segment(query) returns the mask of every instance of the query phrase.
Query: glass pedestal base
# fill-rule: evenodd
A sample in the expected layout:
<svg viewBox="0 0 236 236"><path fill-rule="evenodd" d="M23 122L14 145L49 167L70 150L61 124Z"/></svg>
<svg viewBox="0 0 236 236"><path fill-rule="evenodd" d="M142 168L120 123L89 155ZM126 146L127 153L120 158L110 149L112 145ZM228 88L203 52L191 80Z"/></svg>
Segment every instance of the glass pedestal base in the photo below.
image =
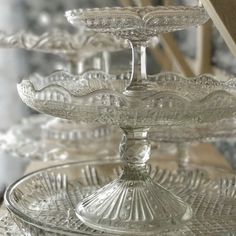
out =
<svg viewBox="0 0 236 236"><path fill-rule="evenodd" d="M84 199L77 205L76 212L77 217L85 224L92 228L112 233L118 233L136 235L153 235L154 232L165 229L171 229L180 225L192 217L192 211L189 205L187 204L178 197L161 186L152 180L147 171L144 171L145 167L135 171L131 166L126 166L121 177L115 180Z"/></svg>

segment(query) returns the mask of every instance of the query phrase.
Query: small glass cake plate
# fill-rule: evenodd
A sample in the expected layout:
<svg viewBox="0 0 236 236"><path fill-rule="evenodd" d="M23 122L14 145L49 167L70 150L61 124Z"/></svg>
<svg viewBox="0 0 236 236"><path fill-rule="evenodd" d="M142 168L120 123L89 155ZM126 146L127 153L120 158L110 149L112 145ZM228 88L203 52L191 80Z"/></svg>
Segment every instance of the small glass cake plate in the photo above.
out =
<svg viewBox="0 0 236 236"><path fill-rule="evenodd" d="M146 42L161 33L167 32L171 32L185 29L189 27L200 25L206 22L209 18L204 8L196 6L195 7L181 6L170 6L166 7L160 6L156 7L149 6L145 7L128 7L104 8L82 9L67 11L66 16L69 22L79 28L83 24L88 28L97 32L109 33L134 42Z"/></svg>
<svg viewBox="0 0 236 236"><path fill-rule="evenodd" d="M76 160L79 156L80 160L96 159L116 158L118 154L117 146L121 136L119 130L112 127L108 127L104 125L84 125L80 124L79 129L76 123L61 119L52 119L52 117L44 115L35 115L25 118L18 124L11 127L7 132L0 135L0 145L1 149L18 158L30 160L50 161L57 160Z"/></svg>
<svg viewBox="0 0 236 236"><path fill-rule="evenodd" d="M97 231L86 226L77 217L75 211L77 203L87 196L95 192L100 188L117 178L122 171L122 164L118 161L93 161L88 162L79 162L55 166L42 170L36 172L22 178L8 188L5 197L5 204L11 214L12 218L25 235L48 235L110 235L114 235L111 233L108 234L102 231ZM229 175L222 178L218 175L216 180L210 176L207 176L198 171L176 173L175 171L159 169L156 164L160 162L151 162L146 168L151 177L152 181L157 182L167 189L179 196L191 206L193 211L193 218L185 224L173 229L163 229L159 233L147 234L150 235L176 235L187 236L192 235L196 236L200 235L204 236L209 235L223 235L236 233L236 213L235 208L236 200L235 175ZM15 226L8 217L4 215L0 223L0 228L15 230ZM138 208L134 207L129 209L131 214L142 214L142 208ZM110 198L116 198L119 193L118 188ZM139 235L139 227L137 227L137 233L134 235ZM124 233L114 234L115 235L127 235ZM121 217L127 217L120 212ZM153 196L156 202L158 200Z"/></svg>

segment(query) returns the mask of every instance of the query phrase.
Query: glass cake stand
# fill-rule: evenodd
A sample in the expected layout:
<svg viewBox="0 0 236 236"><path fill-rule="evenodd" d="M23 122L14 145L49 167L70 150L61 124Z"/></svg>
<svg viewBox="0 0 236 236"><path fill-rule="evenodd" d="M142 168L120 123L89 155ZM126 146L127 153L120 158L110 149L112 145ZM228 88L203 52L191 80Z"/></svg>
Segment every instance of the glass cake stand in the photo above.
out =
<svg viewBox="0 0 236 236"><path fill-rule="evenodd" d="M58 121L49 116L43 115L34 115L23 119L20 123L13 126L5 133L0 134L0 145L1 149L19 158L30 160L46 161L63 160L71 160L79 158L80 160L93 159L112 159L117 158L117 147L119 140L118 130L113 128L108 128L104 125L94 125L90 126L81 124L78 130L78 125L74 123L70 124L67 120L62 120Z"/></svg>
<svg viewBox="0 0 236 236"><path fill-rule="evenodd" d="M76 124L70 121L45 117L37 117L35 121L32 121L33 118L29 118L29 127L23 124L17 125L12 128L5 134L1 135L1 147L15 155L21 157L46 161L47 160L55 160L66 159L69 157L74 157L79 154L81 158L85 154L97 153L98 157L102 152L105 157L115 156L115 151L111 152L112 148L112 143L115 139L115 135L111 136L111 132L115 132L115 129L106 126L93 125L89 126L84 123ZM99 71L99 77L103 76L108 77L105 72L101 72L101 68L85 68L85 60L95 55L100 52L111 52L121 50L128 46L124 40L119 40L112 37L87 31L81 26L78 31L66 29L64 25L61 27L60 25L41 35L36 35L30 32L23 31L10 34L4 32L0 32L0 47L5 48L19 48L34 51L54 54L62 56L66 58L68 62L69 71L74 74L81 73L78 79L86 77L91 78L96 77ZM53 74L47 77L36 74L33 76L39 80L55 79ZM108 75L112 78L116 77L124 79L129 75L121 72L121 75ZM33 126L33 125L37 125L37 135ZM97 149L99 146L105 148L102 150ZM116 139L120 139L118 131ZM87 146L87 150L85 150L84 146ZM88 133L84 132L87 128Z"/></svg>
<svg viewBox="0 0 236 236"><path fill-rule="evenodd" d="M146 164L150 156L151 143L147 136L151 128L175 126L183 127L187 125L192 126L199 123L204 124L216 122L234 117L236 109L235 100L236 102L234 83L228 84L209 79L209 76L202 76L200 80L196 79L185 87L185 81L176 79L174 84L171 80L173 73L166 73L164 77L157 76L153 79L148 79L146 72L146 44L149 39L162 32L168 32L183 29L187 27L203 23L209 18L202 7L175 7L171 8L155 7L146 8L133 8L89 9L67 12L68 19L76 25L82 21L89 27L100 32L112 33L121 36L130 40L133 52L133 69L131 79L128 85L124 85L124 81L118 80L109 80L105 82L98 79L68 80L63 79L41 85L34 80L24 80L18 87L19 94L25 103L36 110L55 116L71 120L92 123L96 122L104 124L117 125L124 131L124 136L120 146L120 156L124 163L123 171L119 178L80 201L76 208L76 213L79 219L87 225L93 228L115 233L138 234L152 234L157 231L178 227L193 217L193 212L189 204L173 193L151 179Z"/></svg>
<svg viewBox="0 0 236 236"><path fill-rule="evenodd" d="M124 83L122 86L122 80L108 82L106 85L96 80L88 80L86 85L85 81L80 85L78 81L82 82L82 80L76 80L74 85L73 79L63 83L64 88L62 88L60 83L53 83L43 88L39 88L35 81L25 80L18 86L19 92L23 100L29 105L41 111L65 118L82 120L83 121L87 120L92 122L90 115L93 114L93 118L98 122L105 123L109 119L110 122L117 122L121 114L131 112L135 114L143 114L138 111L143 107L138 107L138 109L132 106L128 107L120 107L122 100L117 100L121 97L125 97L120 93L124 88ZM236 109L234 102L234 96L235 92L234 86L229 86L224 83L219 83L216 87L209 83L209 77L201 77L206 79L207 83L204 83L202 78L202 95L204 99L199 98L199 88L197 84L192 88L191 95L197 100L191 100L182 111L181 105L178 110L176 109L165 107L164 112L161 113L156 127L149 129L151 130L158 127L162 127L162 125L159 123L160 119L167 120L173 117L173 115L187 117L186 122L189 125L197 126L202 124L207 125L215 124L216 126L220 122L230 124L231 119L226 120L230 113L232 117ZM207 102L206 98L211 97L212 94L219 94L223 101L222 92L223 87L224 89L223 94L227 94L227 98L229 96L227 89L231 92L232 99L226 99L224 103L220 106L219 103L215 103L214 108L210 98ZM212 122L212 116L204 116L202 123L198 123L199 120L192 119L192 112L199 112L200 115L205 112L209 112L209 109L213 109L215 113L214 122ZM144 172L145 167L141 165L141 170L135 169L138 173L138 176L131 172L134 170L128 168L138 168L135 166L127 166L129 173L133 174L134 178L145 177ZM182 84L181 80L173 84L172 94L176 93L184 93L184 88L181 84L182 90L179 89L178 83ZM63 94L64 98L56 102L50 94L58 92L59 95ZM158 79L155 83L158 89L156 92L161 94L163 99L163 93L165 86L158 85ZM185 128L185 123L179 123L178 119L175 124L173 118L171 120L173 127L178 126L180 130L182 124ZM137 124L137 121L128 116L126 117L130 118L122 122L129 122L129 124ZM149 143L146 139L145 142L140 138L135 141L136 145L144 142L145 146ZM125 136L121 146L121 150L126 147L125 141L127 141ZM198 110L200 101L204 101L200 110ZM153 106L144 110L149 113ZM110 91L109 96L103 94L105 92ZM217 116L219 117L224 120L217 121ZM116 111L116 113L111 113L112 109ZM136 147L134 150L143 150ZM120 108L123 113L118 113ZM119 123L123 120L120 118ZM129 177L123 176L124 179ZM89 116L85 114L89 112ZM109 118L105 117L109 114ZM163 129L166 124L164 122ZM148 136L144 136L145 140ZM157 119L156 113L152 113L156 115L155 116ZM110 96L112 92L114 95ZM143 117L146 118L145 113ZM206 86L203 84L209 84ZM202 130L202 136L204 133ZM166 79L169 81L167 76Z"/></svg>
<svg viewBox="0 0 236 236"><path fill-rule="evenodd" d="M56 166L41 170L24 177L9 187L5 196L5 203L11 215L1 215L0 224L0 234L7 231L9 236L14 232L17 236L20 228L21 234L38 236L67 235L125 235L120 233L117 234L107 233L102 230L97 231L84 225L77 217L75 213L77 202L114 180L122 173L122 164L118 161L92 161L88 162L78 162ZM231 175L225 176L207 177L198 171L186 172L176 174L175 171L159 169L159 162L152 161L147 167L147 171L150 175L150 181L158 182L164 187L179 196L191 206L193 213L193 218L184 225L172 230L167 227L157 234L161 236L179 235L183 236L228 235L235 233L236 229L235 221L236 217L235 206L236 202L235 187L235 176ZM19 226L18 230L12 220ZM141 228L137 228L136 236ZM156 236L156 232L148 235Z"/></svg>

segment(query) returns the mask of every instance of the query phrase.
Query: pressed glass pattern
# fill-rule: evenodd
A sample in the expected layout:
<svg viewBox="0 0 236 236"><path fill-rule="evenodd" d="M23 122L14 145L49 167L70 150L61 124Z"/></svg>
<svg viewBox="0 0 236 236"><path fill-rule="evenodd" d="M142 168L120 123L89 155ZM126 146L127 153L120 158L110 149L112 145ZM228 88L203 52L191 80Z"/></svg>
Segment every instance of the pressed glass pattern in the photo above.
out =
<svg viewBox="0 0 236 236"><path fill-rule="evenodd" d="M96 231L86 226L76 217L75 210L78 201L94 192L116 178L122 171L122 165L117 161L99 161L95 162L80 162L48 168L48 169L39 171L23 178L11 186L6 193L6 203L15 221L24 231L33 235L113 235L100 231ZM193 218L184 225L180 226L176 230L167 229L149 235L189 235L222 235L236 232L235 217L236 217L235 206L236 201L235 196L236 191L235 186L235 176L230 176L221 178L219 175L214 179L197 170L189 172L174 172L158 168L156 163L154 162L147 166L147 171L150 175L151 180L160 184L186 201L192 207L193 213ZM138 228L135 234L136 235L140 232Z"/></svg>
<svg viewBox="0 0 236 236"><path fill-rule="evenodd" d="M148 7L106 8L84 9L74 10L66 12L66 16L70 23L76 26L80 27L82 22L88 28L98 32L111 33L117 36L134 41L145 42L160 33L170 32L187 28L187 27L199 25L205 23L209 18L203 7L188 7L184 6L164 7Z"/></svg>

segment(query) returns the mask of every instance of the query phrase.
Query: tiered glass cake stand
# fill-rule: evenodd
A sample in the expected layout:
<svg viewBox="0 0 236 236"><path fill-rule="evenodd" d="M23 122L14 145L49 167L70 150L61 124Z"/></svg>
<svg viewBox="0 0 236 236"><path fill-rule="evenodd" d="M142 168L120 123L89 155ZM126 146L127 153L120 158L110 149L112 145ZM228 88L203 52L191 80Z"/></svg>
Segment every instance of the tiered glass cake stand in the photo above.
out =
<svg viewBox="0 0 236 236"><path fill-rule="evenodd" d="M115 157L117 153L114 145L119 137L119 133L114 134L115 130L103 125L93 125L89 126L85 123L75 124L75 122L59 119L52 119L51 117L41 115L24 119L21 123L14 126L6 133L1 135L0 142L3 149L18 157L40 160L56 160L74 158L80 155L80 158L92 156L95 152L97 157ZM40 35L36 35L24 31L11 34L4 32L0 32L0 47L7 48L20 48L32 51L36 51L60 55L67 59L70 73L64 72L53 73L47 77L36 74L31 76L40 83L52 82L57 79L58 74L66 79L70 79L72 73L77 76L72 77L75 79L96 78L98 75L101 80L109 77L113 79L128 79L125 73L118 75L109 75L100 68L89 67L89 71L85 66L85 60L95 55L100 52L109 52L123 49L128 44L123 40L118 40L113 37L86 31L84 27L80 27L77 32L62 29L59 27Z"/></svg>
<svg viewBox="0 0 236 236"><path fill-rule="evenodd" d="M112 161L81 162L54 167L31 174L18 181L8 188L5 198L6 204L14 219L26 235L109 235L113 234L146 235L222 235L236 232L235 191L235 176L219 180L213 180L197 171L176 174L172 172L158 170L156 163L147 164L151 149L149 134L157 140L159 135L153 136L160 130L175 128L183 131L186 127L211 126L220 122L228 122L234 118L236 110L236 96L235 81L220 82L207 75L187 80L173 73L163 73L150 78L146 73L146 50L147 41L160 33L173 31L204 23L209 18L202 7L147 7L145 8L132 8L90 9L70 11L66 14L70 22L79 26L82 22L88 27L98 32L111 33L129 39L133 52L133 68L130 82L109 78L101 80L99 76L91 78L76 79L76 76L61 72L56 73L53 80L38 80L35 76L24 80L18 86L19 95L27 105L41 112L77 122L97 123L120 126L124 133L120 148L120 156L123 163ZM173 140L175 135L169 132Z"/></svg>

